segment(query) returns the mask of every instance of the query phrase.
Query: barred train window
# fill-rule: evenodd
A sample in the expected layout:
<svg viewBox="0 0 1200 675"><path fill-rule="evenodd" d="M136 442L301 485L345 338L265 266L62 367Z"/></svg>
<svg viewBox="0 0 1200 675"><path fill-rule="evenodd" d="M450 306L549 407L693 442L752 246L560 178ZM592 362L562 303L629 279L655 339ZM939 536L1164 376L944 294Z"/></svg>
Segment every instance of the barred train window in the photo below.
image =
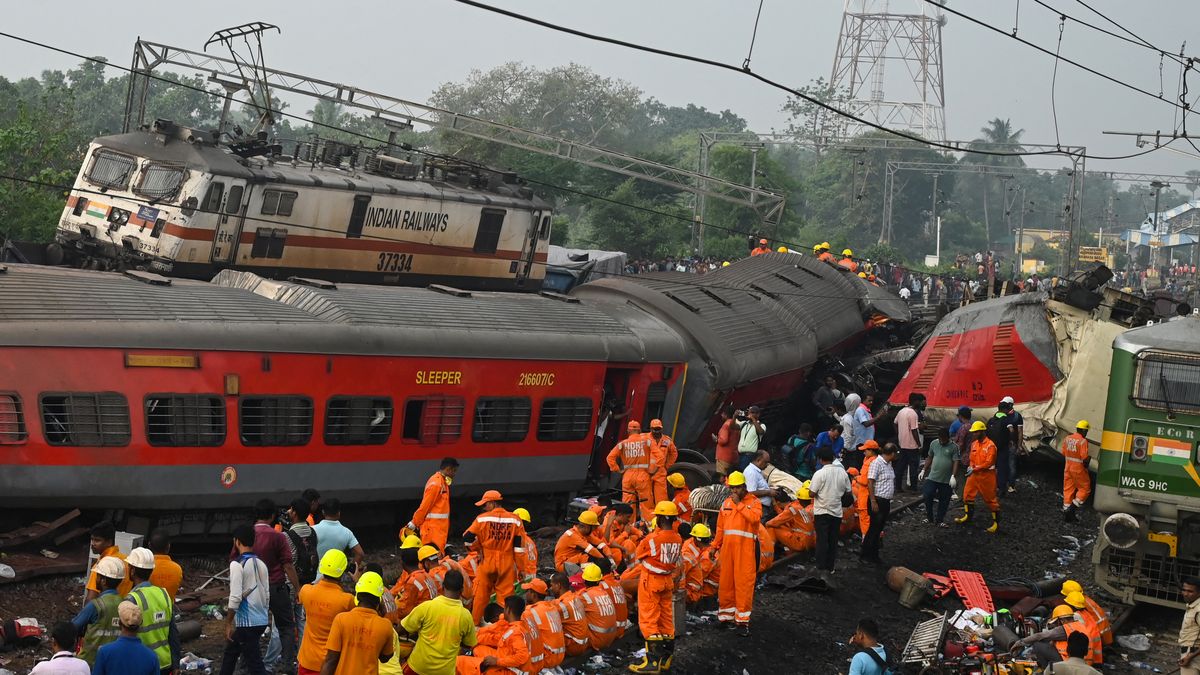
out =
<svg viewBox="0 0 1200 675"><path fill-rule="evenodd" d="M91 183L110 188L127 189L130 179L136 167L136 162L132 157L106 150L98 149L93 153L91 165L86 174L86 179Z"/></svg>
<svg viewBox="0 0 1200 675"><path fill-rule="evenodd" d="M300 396L246 396L239 401L239 426L242 443L248 446L298 446L307 444L311 438L313 419L313 404L311 398Z"/></svg>
<svg viewBox="0 0 1200 675"><path fill-rule="evenodd" d="M1176 413L1200 414L1200 356L1192 354L1179 354L1151 351L1138 354L1137 378L1132 402L1139 407Z"/></svg>
<svg viewBox="0 0 1200 675"><path fill-rule="evenodd" d="M185 179L186 171L182 166L167 164L150 164L143 170L141 179L133 190L136 194L161 200L171 200L177 194Z"/></svg>
<svg viewBox="0 0 1200 675"><path fill-rule="evenodd" d="M324 436L326 444L335 445L377 445L386 443L391 431L393 415L392 400L386 397L344 396L336 396L329 399L326 410Z"/></svg>
<svg viewBox="0 0 1200 675"><path fill-rule="evenodd" d="M539 417L537 436L539 441L576 441L586 438L590 429L592 418L592 401L587 398L551 398L543 401Z"/></svg>
<svg viewBox="0 0 1200 675"><path fill-rule="evenodd" d="M531 414L531 403L529 398L479 398L476 403L472 438L474 442L518 442L524 440L527 435Z"/></svg>
<svg viewBox="0 0 1200 675"><path fill-rule="evenodd" d="M63 446L124 446L129 443L131 432L128 404L124 395L117 393L72 393L43 393L40 398L42 423L46 440L50 445Z"/></svg>
<svg viewBox="0 0 1200 675"><path fill-rule="evenodd" d="M25 442L27 435L20 398L14 393L2 393L0 397L0 444L13 444Z"/></svg>
<svg viewBox="0 0 1200 675"><path fill-rule="evenodd" d="M226 434L225 407L222 398L216 395L172 394L149 394L145 399L147 441L153 447L210 447L223 445Z"/></svg>

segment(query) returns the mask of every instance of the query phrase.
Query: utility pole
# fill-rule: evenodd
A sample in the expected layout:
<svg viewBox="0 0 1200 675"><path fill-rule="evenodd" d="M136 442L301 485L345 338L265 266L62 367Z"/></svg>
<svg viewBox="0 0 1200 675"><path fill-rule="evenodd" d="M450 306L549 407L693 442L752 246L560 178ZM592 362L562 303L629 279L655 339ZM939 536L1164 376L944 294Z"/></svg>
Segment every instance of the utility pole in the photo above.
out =
<svg viewBox="0 0 1200 675"><path fill-rule="evenodd" d="M938 198L938 184L941 173L939 172L928 173L927 175L931 176L933 181L932 186L932 193L931 216L930 223L936 225L938 216L937 210ZM928 229L925 234L928 235Z"/></svg>
<svg viewBox="0 0 1200 675"><path fill-rule="evenodd" d="M1160 194L1162 189L1170 186L1171 184L1155 180L1150 183L1150 187L1154 190L1154 205L1152 217L1152 241L1158 238L1161 221L1159 213L1159 208ZM1153 267L1155 264L1156 250L1152 245L1148 258L1148 267Z"/></svg>

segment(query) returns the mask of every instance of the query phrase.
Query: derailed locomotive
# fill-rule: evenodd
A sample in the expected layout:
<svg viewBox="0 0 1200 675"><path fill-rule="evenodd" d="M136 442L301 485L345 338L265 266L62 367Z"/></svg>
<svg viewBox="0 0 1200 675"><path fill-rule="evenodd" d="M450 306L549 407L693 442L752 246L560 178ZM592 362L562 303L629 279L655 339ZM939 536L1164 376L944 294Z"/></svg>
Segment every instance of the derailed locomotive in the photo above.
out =
<svg viewBox="0 0 1200 675"><path fill-rule="evenodd" d="M468 492L488 486L526 494L566 492L581 487L610 437L596 441L598 412L610 397L637 419L663 418L680 447L704 448L712 414L723 403L756 404L779 411L819 358L840 353L878 325L909 320L905 306L838 268L792 254L770 254L701 276L648 275L585 285L572 295L474 292L443 286L412 288L340 284L299 278L277 282L244 272L225 271L210 283L134 271L118 274L10 264L0 279L0 506L61 505L149 509L215 509L316 485L349 501L392 501L418 496L427 473L447 454L466 460L455 484Z"/></svg>

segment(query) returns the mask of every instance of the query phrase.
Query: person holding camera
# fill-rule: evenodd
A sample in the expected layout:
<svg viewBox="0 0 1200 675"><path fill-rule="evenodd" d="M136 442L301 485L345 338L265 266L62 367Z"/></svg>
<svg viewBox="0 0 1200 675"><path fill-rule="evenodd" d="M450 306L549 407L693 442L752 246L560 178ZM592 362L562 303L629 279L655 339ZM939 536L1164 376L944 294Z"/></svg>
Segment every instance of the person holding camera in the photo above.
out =
<svg viewBox="0 0 1200 675"><path fill-rule="evenodd" d="M738 471L745 471L746 467L753 461L758 452L760 442L766 432L766 425L760 421L761 409L757 406L751 406L745 411L736 411L735 416L740 425L740 440L738 446Z"/></svg>

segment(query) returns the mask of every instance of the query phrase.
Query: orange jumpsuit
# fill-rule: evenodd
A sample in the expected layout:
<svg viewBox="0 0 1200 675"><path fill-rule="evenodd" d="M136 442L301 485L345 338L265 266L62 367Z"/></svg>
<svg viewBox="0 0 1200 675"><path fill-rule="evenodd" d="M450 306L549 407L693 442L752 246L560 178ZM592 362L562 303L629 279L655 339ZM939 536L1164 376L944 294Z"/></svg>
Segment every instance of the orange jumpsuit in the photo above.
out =
<svg viewBox="0 0 1200 675"><path fill-rule="evenodd" d="M1106 646L1111 645L1113 641L1111 623L1106 611L1097 603L1089 597L1085 596L1086 608L1077 612L1086 619L1090 616L1094 621L1100 632L1103 645Z"/></svg>
<svg viewBox="0 0 1200 675"><path fill-rule="evenodd" d="M640 576L637 600L639 626L642 636L647 637L657 635L673 638L675 634L673 611L673 597L680 573L679 566L681 561L683 542L679 534L673 529L659 528L642 539L635 554L643 568Z"/></svg>
<svg viewBox="0 0 1200 675"><path fill-rule="evenodd" d="M689 572L686 591L688 603L695 603L704 598L710 597L717 594L720 574L719 559L719 551L711 545L701 550L699 559L695 568Z"/></svg>
<svg viewBox="0 0 1200 675"><path fill-rule="evenodd" d="M586 537L579 532L575 527L570 527L562 534L556 544L554 555L556 569L562 572L564 563L572 563L580 566L596 558L605 557L608 546L598 535L596 528Z"/></svg>
<svg viewBox="0 0 1200 675"><path fill-rule="evenodd" d="M591 648L600 651L608 648L616 639L617 625L616 609L612 596L607 589L598 584L588 587L578 595L584 604L585 615L589 638L589 644Z"/></svg>
<svg viewBox="0 0 1200 675"><path fill-rule="evenodd" d="M996 514L999 510L999 504L996 494L996 460L997 450L993 441L983 436L981 440L973 441L970 446L969 462L972 472L967 478L963 495L963 503L968 508L973 507L976 496L980 496L987 505L990 511Z"/></svg>
<svg viewBox="0 0 1200 675"><path fill-rule="evenodd" d="M514 554L516 562L516 572L519 579L527 579L537 574L538 560L538 553L536 545L528 534L522 533L522 545L514 550Z"/></svg>
<svg viewBox="0 0 1200 675"><path fill-rule="evenodd" d="M526 675L534 675L544 669L545 655L545 647L541 633L536 622L532 619L528 605L522 617L523 626L529 647L529 666L526 670Z"/></svg>
<svg viewBox="0 0 1200 675"><path fill-rule="evenodd" d="M481 551L481 557L475 581L473 615L477 624L482 617L484 608L490 602L491 593L495 593L497 603L503 605L505 599L512 594L515 580L516 564L514 553L524 534L523 521L517 516L501 507L478 516L467 531L475 535Z"/></svg>
<svg viewBox="0 0 1200 675"><path fill-rule="evenodd" d="M563 630L565 635L566 655L572 657L582 655L588 650L589 642L589 633L585 611L584 603L577 592L567 591L560 596L557 601L561 616Z"/></svg>
<svg viewBox="0 0 1200 675"><path fill-rule="evenodd" d="M1076 615L1085 627L1085 631L1088 635L1091 643L1090 656L1089 664L1099 667L1098 666L1103 663L1103 640L1101 627L1097 621L1095 616L1085 609L1076 611Z"/></svg>
<svg viewBox="0 0 1200 675"><path fill-rule="evenodd" d="M1074 632L1081 632L1089 637L1089 652L1084 656L1084 660L1090 665L1097 666L1102 663L1102 641L1094 626L1090 625L1084 620L1066 622L1062 624L1068 636ZM1053 643L1064 661L1068 658L1066 646L1067 639Z"/></svg>
<svg viewBox="0 0 1200 675"><path fill-rule="evenodd" d="M478 574L480 559L480 555L478 551L469 551L459 562L462 570L466 576L467 581L473 584Z"/></svg>
<svg viewBox="0 0 1200 675"><path fill-rule="evenodd" d="M776 542L773 530L760 523L758 531L759 539L759 561L758 570L760 573L768 570L774 564L775 556L775 546Z"/></svg>
<svg viewBox="0 0 1200 675"><path fill-rule="evenodd" d="M838 265L842 267L847 269L852 272L858 272L858 264L850 258L846 257L838 261Z"/></svg>
<svg viewBox="0 0 1200 675"><path fill-rule="evenodd" d="M693 515L690 500L690 489L686 487L675 489L672 499L678 510L679 514L678 518L683 522L691 523Z"/></svg>
<svg viewBox="0 0 1200 675"><path fill-rule="evenodd" d="M670 499L667 484L667 475L671 466L678 461L678 450L672 440L665 434L656 440L651 432L647 437L650 444L650 452L658 469L651 477L652 481L652 498L650 504L651 513L656 503Z"/></svg>
<svg viewBox="0 0 1200 675"><path fill-rule="evenodd" d="M642 519L648 521L652 518L654 505L653 496L652 476L661 470L650 451L651 441L649 433L637 433L618 443L607 456L607 464L612 472L623 472L622 485L625 501L632 504L640 505Z"/></svg>
<svg viewBox="0 0 1200 675"><path fill-rule="evenodd" d="M726 499L720 510L713 546L720 550L719 562L720 576L718 599L718 619L723 622L735 621L740 624L748 624L750 620L759 557L757 534L760 524L762 505L757 497L747 494L741 501L735 501L732 496Z"/></svg>
<svg viewBox="0 0 1200 675"><path fill-rule="evenodd" d="M601 532L600 536L609 546L606 552L617 562L632 559L639 542L644 535L641 530L628 523L622 525L616 522L617 514L611 511L605 518L601 526Z"/></svg>
<svg viewBox="0 0 1200 675"><path fill-rule="evenodd" d="M450 512L449 480L440 471L433 474L426 482L421 503L410 521L419 528L422 543L437 546L438 550L444 552L448 537Z"/></svg>
<svg viewBox="0 0 1200 675"><path fill-rule="evenodd" d="M759 246L751 250L751 256L757 256L767 254L772 252L772 249L766 246Z"/></svg>
<svg viewBox="0 0 1200 675"><path fill-rule="evenodd" d="M395 618L389 617L395 623L401 620L414 610L420 603L437 598L440 594L440 587L436 578L428 572L419 568L408 575L399 593L395 595L397 608Z"/></svg>
<svg viewBox="0 0 1200 675"><path fill-rule="evenodd" d="M473 656L458 656L456 663L456 675L480 675L483 657L494 656L497 660L495 666L488 669L489 673L497 669L502 672L510 672L516 675L522 675L529 666L530 652L524 622L511 623L502 617L497 623L479 630L477 634L478 643L473 650Z"/></svg>
<svg viewBox="0 0 1200 675"><path fill-rule="evenodd" d="M1063 483L1063 503L1064 509L1073 504L1077 507L1084 504L1091 492L1091 481L1088 469L1089 455L1089 448L1087 439L1079 433L1074 433L1065 438L1061 447L1061 452L1065 460Z"/></svg>
<svg viewBox="0 0 1200 675"><path fill-rule="evenodd" d="M810 550L815 547L815 536L813 507L810 502L808 506L801 505L799 501L791 501L787 506L784 512L776 516L767 523L768 527L774 530L775 538L788 549L795 552Z"/></svg>
<svg viewBox="0 0 1200 675"><path fill-rule="evenodd" d="M456 570L463 575L464 585L461 597L464 605L471 605L474 597L472 579L468 575L463 565L456 561L448 557L444 557L439 560L439 564L430 571L430 575L434 577L439 588L444 588L444 580L446 573L452 570Z"/></svg>
<svg viewBox="0 0 1200 675"><path fill-rule="evenodd" d="M858 514L858 523L861 535L865 537L870 521L868 507L869 498L868 475L871 462L878 456L873 455L864 458L863 462L858 474L855 478L852 488L856 499L856 506Z"/></svg>
<svg viewBox="0 0 1200 675"><path fill-rule="evenodd" d="M856 506L843 508L843 515L839 529L839 534L843 536L847 535L854 531L858 526L858 512Z"/></svg>
<svg viewBox="0 0 1200 675"><path fill-rule="evenodd" d="M565 637L561 613L557 601L553 600L543 600L528 606L524 615L525 620L536 626L543 648L543 657L541 663L542 669L551 669L560 665L565 657Z"/></svg>
<svg viewBox="0 0 1200 675"><path fill-rule="evenodd" d="M602 578L601 586L608 591L613 600L616 611L616 638L620 639L630 626L629 619L629 611L627 599L619 577L614 572Z"/></svg>
<svg viewBox="0 0 1200 675"><path fill-rule="evenodd" d="M828 251L825 251L819 254L818 259L824 262L827 262L832 264L835 263L835 258L832 253Z"/></svg>

